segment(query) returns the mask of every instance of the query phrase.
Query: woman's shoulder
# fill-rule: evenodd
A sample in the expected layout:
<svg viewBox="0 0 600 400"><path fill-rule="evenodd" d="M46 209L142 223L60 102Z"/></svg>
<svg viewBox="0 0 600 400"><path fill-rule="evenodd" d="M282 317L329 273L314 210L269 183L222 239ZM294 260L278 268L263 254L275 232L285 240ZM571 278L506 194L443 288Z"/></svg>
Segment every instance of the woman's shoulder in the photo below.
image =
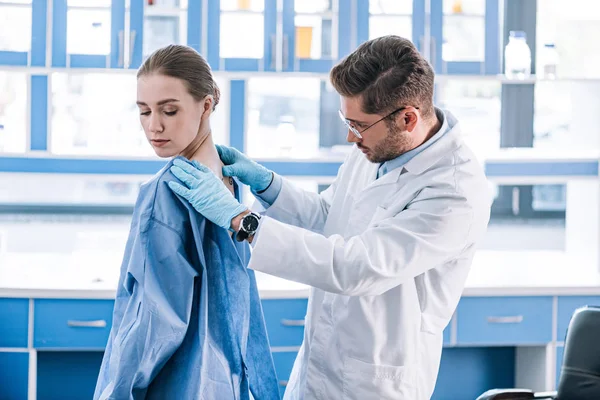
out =
<svg viewBox="0 0 600 400"><path fill-rule="evenodd" d="M174 160L170 160L165 166L150 179L141 185L136 206L135 213L174 228L178 231L182 230L190 220L192 213L191 206L176 195L169 187L169 182L179 182L170 170Z"/></svg>

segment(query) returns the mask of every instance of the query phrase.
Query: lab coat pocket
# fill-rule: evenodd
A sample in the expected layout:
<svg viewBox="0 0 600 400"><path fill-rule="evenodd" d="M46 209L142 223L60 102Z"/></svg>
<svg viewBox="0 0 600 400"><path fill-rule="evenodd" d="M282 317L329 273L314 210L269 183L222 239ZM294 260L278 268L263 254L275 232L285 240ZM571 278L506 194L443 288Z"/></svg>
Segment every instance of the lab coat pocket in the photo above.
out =
<svg viewBox="0 0 600 400"><path fill-rule="evenodd" d="M416 376L414 368L407 366L373 365L353 358L347 357L344 365L343 398L347 400L363 400L367 399L390 400L412 400L416 399Z"/></svg>

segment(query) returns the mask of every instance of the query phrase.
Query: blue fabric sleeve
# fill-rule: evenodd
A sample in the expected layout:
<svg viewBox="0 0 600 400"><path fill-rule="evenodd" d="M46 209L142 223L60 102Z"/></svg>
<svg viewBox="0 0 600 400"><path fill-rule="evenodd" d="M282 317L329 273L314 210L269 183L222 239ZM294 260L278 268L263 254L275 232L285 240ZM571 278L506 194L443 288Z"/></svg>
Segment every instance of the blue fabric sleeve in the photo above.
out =
<svg viewBox="0 0 600 400"><path fill-rule="evenodd" d="M259 194L258 192L252 191L253 194L261 204L264 208L268 208L275 202L281 191L282 187L282 177L274 173L273 180L268 188L264 191Z"/></svg>
<svg viewBox="0 0 600 400"><path fill-rule="evenodd" d="M140 229L139 235L125 256L123 268L127 271L122 283L125 290L121 288L115 304L116 312L122 311L122 320L113 322L119 324L118 328L114 327L107 347L110 357L103 366L94 398L107 399L127 399L144 398L153 380L181 344L186 334L190 320L193 298L194 278L199 274L188 259L182 239L173 229L158 221L149 219L146 229Z"/></svg>

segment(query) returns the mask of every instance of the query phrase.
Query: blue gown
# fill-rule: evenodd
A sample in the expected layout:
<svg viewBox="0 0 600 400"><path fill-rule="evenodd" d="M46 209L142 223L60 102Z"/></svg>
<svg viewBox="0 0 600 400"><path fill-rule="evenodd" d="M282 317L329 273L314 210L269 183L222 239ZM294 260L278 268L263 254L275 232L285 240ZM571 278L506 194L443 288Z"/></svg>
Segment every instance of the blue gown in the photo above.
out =
<svg viewBox="0 0 600 400"><path fill-rule="evenodd" d="M248 243L234 241L227 231L211 223L170 190L167 183L176 179L169 170L171 161L154 178L142 186L136 203L122 266L114 309L112 327L98 378L94 399L143 399L209 400L250 399L249 390L256 400L279 399L278 387L253 270L246 269L250 255Z"/></svg>

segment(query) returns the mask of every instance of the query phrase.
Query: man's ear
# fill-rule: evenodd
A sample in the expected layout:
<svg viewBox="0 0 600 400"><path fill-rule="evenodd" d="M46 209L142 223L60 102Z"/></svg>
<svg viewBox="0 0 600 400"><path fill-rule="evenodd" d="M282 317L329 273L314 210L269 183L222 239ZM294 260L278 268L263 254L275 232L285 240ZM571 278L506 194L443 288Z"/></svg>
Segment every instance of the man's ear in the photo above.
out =
<svg viewBox="0 0 600 400"><path fill-rule="evenodd" d="M414 111L410 110L402 114L403 122L407 131L412 132L416 126L418 121L419 115Z"/></svg>

